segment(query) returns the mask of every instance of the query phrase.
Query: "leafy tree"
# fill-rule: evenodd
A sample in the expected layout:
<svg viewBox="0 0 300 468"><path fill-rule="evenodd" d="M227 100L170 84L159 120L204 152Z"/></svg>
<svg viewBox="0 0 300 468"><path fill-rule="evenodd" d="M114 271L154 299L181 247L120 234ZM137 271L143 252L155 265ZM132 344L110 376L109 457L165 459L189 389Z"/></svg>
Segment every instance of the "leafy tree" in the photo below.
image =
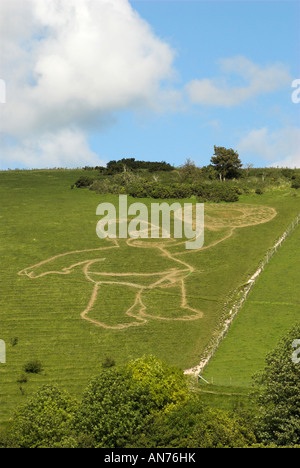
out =
<svg viewBox="0 0 300 468"><path fill-rule="evenodd" d="M182 182L192 182L196 177L200 175L201 171L201 169L196 167L195 163L189 157L185 162L180 168L180 178Z"/></svg>
<svg viewBox="0 0 300 468"><path fill-rule="evenodd" d="M204 406L201 401L201 396L197 395L191 395L189 399L183 403L173 408L172 411L155 413L151 415L146 419L143 430L133 438L127 447L164 448L221 448L225 447L236 448L240 448L252 445L256 441L252 430L248 423L239 419L238 417L221 410L216 410Z"/></svg>
<svg viewBox="0 0 300 468"><path fill-rule="evenodd" d="M10 445L19 448L55 448L64 447L76 444L72 437L71 430L72 421L77 407L77 403L67 392L59 390L56 386L44 386L23 406L19 408L14 416L12 425L9 431L9 435Z"/></svg>
<svg viewBox="0 0 300 468"><path fill-rule="evenodd" d="M209 180L214 180L218 178L218 174L215 167L211 164L204 166L201 168L201 173L204 179Z"/></svg>
<svg viewBox="0 0 300 468"><path fill-rule="evenodd" d="M221 147L214 146L214 155L211 159L211 162L216 169L219 175L220 181L224 181L227 178L232 178L238 176L238 171L242 166L238 153L232 149L228 149Z"/></svg>
<svg viewBox="0 0 300 468"><path fill-rule="evenodd" d="M91 436L95 441L95 448L114 448L123 447L127 441L132 439L134 433L139 433L144 424L146 416L156 411L165 409L171 405L175 405L177 401L182 401L187 390L185 379L179 371L171 369L165 364L153 357L144 357L121 368L112 368L102 371L100 375L92 379L85 392L75 419L75 428L78 433Z"/></svg>
<svg viewBox="0 0 300 468"><path fill-rule="evenodd" d="M124 439L141 424L141 420L143 416L143 408L141 404L142 397L142 393L139 388L133 388L129 373L123 369L110 368L91 380L84 394L75 419L75 428L77 432L92 436L95 441L95 447L121 447Z"/></svg>
<svg viewBox="0 0 300 468"><path fill-rule="evenodd" d="M300 321L290 331L286 336L282 338L274 351L267 355L265 369L253 378L259 390L256 397L260 408L259 411L260 415L257 419L257 432L259 440L265 444L275 444L278 446L292 446L300 443L300 362L296 359L292 357L296 355L296 350L293 346L296 340L300 340Z"/></svg>
<svg viewBox="0 0 300 468"><path fill-rule="evenodd" d="M164 362L152 355L148 355L130 362L127 367L131 371L133 380L138 383L149 392L153 407L152 409L156 411L161 410L167 411L171 408L188 399L188 390L186 378L180 369L175 368L168 365Z"/></svg>

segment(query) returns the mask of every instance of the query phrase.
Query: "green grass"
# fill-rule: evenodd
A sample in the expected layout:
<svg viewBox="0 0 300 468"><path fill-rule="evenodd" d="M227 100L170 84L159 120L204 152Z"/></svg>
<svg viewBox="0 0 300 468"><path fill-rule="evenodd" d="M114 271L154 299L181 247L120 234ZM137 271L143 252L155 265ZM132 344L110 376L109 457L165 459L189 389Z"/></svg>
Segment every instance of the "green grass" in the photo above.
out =
<svg viewBox="0 0 300 468"><path fill-rule="evenodd" d="M7 343L7 364L0 364L0 423L6 423L16 406L21 403L43 383L56 383L79 398L90 377L98 372L106 356L113 356L117 364L151 353L171 364L184 369L198 364L201 355L211 338L221 316L226 298L255 271L266 250L272 245L299 211L299 196L295 198L293 190L267 192L263 195L242 196L239 203L265 205L276 208L278 215L269 223L237 229L232 237L210 249L191 254L184 252L180 259L189 263L196 270L186 278L187 299L190 306L203 311L203 318L195 321L165 321L150 319L143 325L119 330L99 328L81 319L80 314L86 306L91 296L93 284L86 281L80 268L75 268L70 275L49 275L34 279L18 275L19 271L55 255L76 250L93 249L105 244L96 237L96 206L104 201L117 203L117 197L112 195L102 196L85 189L69 189L84 171L78 170L45 170L41 171L13 171L0 173L0 194L1 200L0 225L1 287L0 337ZM144 271L148 268L165 269L167 258L141 254L141 259L138 263L138 253L129 258L125 251L120 249L120 256L115 255L111 267L113 271L125 271L134 265ZM145 300L153 316L171 316L170 304L176 304L180 299L178 289L160 289L156 295L149 294ZM123 294L119 285L110 292L108 287L103 288L101 299L117 314L124 319L124 306L132 300L130 289ZM16 382L21 375L23 365L33 359L38 359L42 362L44 370L43 374L30 376L28 382L23 385L24 396ZM108 310L105 306L102 313L95 310L93 318L104 320ZM215 240L216 233L209 232L205 240ZM16 336L19 342L14 347L10 343ZM142 200L150 206L151 200ZM63 267L63 263L59 259L58 266Z"/></svg>
<svg viewBox="0 0 300 468"><path fill-rule="evenodd" d="M219 347L215 355L203 373L203 377L216 385L228 385L240 387L247 387L251 385L252 376L264 367L266 354L274 349L278 341L300 318L300 294L299 290L300 278L300 224L284 243L265 269L252 290L244 306L236 317L228 334Z"/></svg>
<svg viewBox="0 0 300 468"><path fill-rule="evenodd" d="M232 412L241 411L245 411L250 412L255 411L256 407L253 399L249 398L249 389L244 387L221 386L217 386L212 384L208 384L201 382L196 390L201 394L201 400L204 405L217 409Z"/></svg>

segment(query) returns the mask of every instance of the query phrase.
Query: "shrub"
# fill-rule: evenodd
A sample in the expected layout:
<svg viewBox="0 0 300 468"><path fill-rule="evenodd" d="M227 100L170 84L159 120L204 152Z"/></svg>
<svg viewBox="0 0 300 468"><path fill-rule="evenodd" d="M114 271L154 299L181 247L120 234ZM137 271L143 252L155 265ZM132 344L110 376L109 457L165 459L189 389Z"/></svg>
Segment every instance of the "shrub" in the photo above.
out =
<svg viewBox="0 0 300 468"><path fill-rule="evenodd" d="M18 343L18 337L13 337L12 339L11 337L10 343L11 341L11 346L13 347L17 345Z"/></svg>
<svg viewBox="0 0 300 468"><path fill-rule="evenodd" d="M102 367L105 368L109 368L115 366L115 360L110 356L106 356L103 362L102 363Z"/></svg>
<svg viewBox="0 0 300 468"><path fill-rule="evenodd" d="M294 170L289 168L285 168L281 170L282 175L287 178L290 179L292 179L294 174Z"/></svg>
<svg viewBox="0 0 300 468"><path fill-rule="evenodd" d="M103 179L101 180L94 180L92 183L89 187L89 189L96 192L97 193L105 194L108 193L114 193L111 191L115 188L110 184L108 183L110 182L104 179Z"/></svg>
<svg viewBox="0 0 300 468"><path fill-rule="evenodd" d="M228 202L233 202L238 201L239 197L237 191L235 188L225 184L221 184L198 184L193 186L193 190L194 194L204 201L221 202L223 201Z"/></svg>
<svg viewBox="0 0 300 468"><path fill-rule="evenodd" d="M94 179L90 177L86 176L82 176L75 182L75 186L78 188L84 187L88 187L93 183Z"/></svg>
<svg viewBox="0 0 300 468"><path fill-rule="evenodd" d="M17 380L17 383L20 385L27 383L28 379L27 375L26 374L22 374Z"/></svg>
<svg viewBox="0 0 300 468"><path fill-rule="evenodd" d="M300 187L300 176L295 176L295 177L292 181L291 187L297 189L299 189Z"/></svg>
<svg viewBox="0 0 300 468"><path fill-rule="evenodd" d="M23 368L26 373L33 374L37 374L41 373L43 369L42 364L38 359L27 362L23 367Z"/></svg>
<svg viewBox="0 0 300 468"><path fill-rule="evenodd" d="M255 191L255 193L259 195L263 194L263 190L259 188L258 187Z"/></svg>

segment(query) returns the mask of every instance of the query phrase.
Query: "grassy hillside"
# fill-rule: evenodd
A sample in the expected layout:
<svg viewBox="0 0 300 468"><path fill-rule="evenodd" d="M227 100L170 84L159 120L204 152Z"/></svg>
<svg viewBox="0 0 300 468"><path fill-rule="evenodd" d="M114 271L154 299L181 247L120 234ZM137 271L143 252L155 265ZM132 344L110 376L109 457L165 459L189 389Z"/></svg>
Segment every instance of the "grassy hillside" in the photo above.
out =
<svg viewBox="0 0 300 468"><path fill-rule="evenodd" d="M299 291L300 277L300 270L299 266L300 260L300 227L299 224L292 235L287 239L261 275L249 296L245 304L234 321L232 327L203 374L206 379L216 385L251 386L251 376L263 368L266 354L274 349L279 339L293 326L300 316L300 295Z"/></svg>
<svg viewBox="0 0 300 468"><path fill-rule="evenodd" d="M0 422L6 422L15 407L44 383L57 383L75 395L80 395L89 378L98 372L106 356L113 356L118 364L151 353L173 365L184 369L198 364L200 356L218 325L226 298L255 271L266 250L271 246L299 211L299 196L291 189L269 191L262 195L243 195L237 203L205 204L206 224L204 250L189 252L181 246L130 245L124 242L113 248L113 243L100 240L96 235L96 206L103 201L117 204L118 197L112 194L100 195L92 191L70 188L84 171L43 170L39 171L13 171L0 173L1 221L0 229L1 245L1 320L0 337L7 343L7 364L0 364ZM17 382L23 372L22 365L33 359L39 359L43 363L44 373L30 376L21 391ZM140 288L123 283L136 284L137 278L148 286L163 278L160 273L176 269L176 275L167 278L157 287L149 288L139 295ZM110 275L110 282L95 284L103 274ZM138 199L150 207L151 199ZM47 264L40 263L51 258ZM125 273L127 281L121 280Z"/></svg>

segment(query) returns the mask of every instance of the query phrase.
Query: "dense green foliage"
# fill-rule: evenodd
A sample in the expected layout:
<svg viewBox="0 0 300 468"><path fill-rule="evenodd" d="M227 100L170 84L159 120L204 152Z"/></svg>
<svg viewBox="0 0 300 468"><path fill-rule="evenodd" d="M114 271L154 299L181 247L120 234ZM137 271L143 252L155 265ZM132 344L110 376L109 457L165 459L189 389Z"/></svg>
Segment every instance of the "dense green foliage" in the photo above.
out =
<svg viewBox="0 0 300 468"><path fill-rule="evenodd" d="M110 175L126 171L127 170L146 170L150 172L163 171L169 171L174 170L172 166L164 161L160 162L156 162L140 161L134 159L136 158L124 158L118 161L114 160L108 162L106 167L102 167L96 168L103 174Z"/></svg>
<svg viewBox="0 0 300 468"><path fill-rule="evenodd" d="M16 412L11 426L2 444L18 448L56 448L67 446L70 435L70 429L77 406L76 402L68 393L53 386L44 386L24 405L19 408Z"/></svg>
<svg viewBox="0 0 300 468"><path fill-rule="evenodd" d="M120 369L116 368L105 371L91 381L84 394L75 419L76 431L93 437L96 447L121 447L136 433L140 431L143 426L145 417L154 412L167 410L170 406L176 405L187 398L187 385L183 375L177 369L173 369L152 356L148 356L132 362Z"/></svg>
<svg viewBox="0 0 300 468"><path fill-rule="evenodd" d="M256 440L250 424L247 420L225 411L217 410L204 406L201 400L201 396L191 394L189 399L185 402L177 406L170 412L162 412L150 415L144 425L144 430L140 433L135 435L129 446L143 447L148 448L162 448L166 447L173 448L240 448L251 446Z"/></svg>
<svg viewBox="0 0 300 468"><path fill-rule="evenodd" d="M35 359L28 362L23 366L24 372L28 373L29 374L38 374L42 372L43 368L42 364L39 360Z"/></svg>
<svg viewBox="0 0 300 468"><path fill-rule="evenodd" d="M139 182L128 185L126 191L131 197L162 199L180 199L189 198L195 195L200 201L222 202L220 201L233 202L238 201L238 191L236 187L232 187L216 184L204 185L206 184L193 184L175 183L168 185L156 182L140 181Z"/></svg>
<svg viewBox="0 0 300 468"><path fill-rule="evenodd" d="M95 447L122 447L125 440L138 430L142 423L143 419L150 411L152 406L152 402L149 398L149 391L136 383L131 378L130 372L126 369L114 369L102 373L92 380L85 392L77 414L76 413L75 424L76 431L92 436Z"/></svg>
<svg viewBox="0 0 300 468"><path fill-rule="evenodd" d="M6 447L27 448L91 447L100 448L149 447L244 447L255 443L254 434L248 422L229 413L214 410L204 407L199 396L188 390L188 381L178 369L170 367L153 356L145 356L119 368L105 370L91 380L83 395L81 402L77 403L66 393L53 386L44 386L24 405L16 411L10 428L2 439L1 445Z"/></svg>
<svg viewBox="0 0 300 468"><path fill-rule="evenodd" d="M293 342L298 342L298 352L300 347L300 321L280 341L274 351L268 354L266 358L266 367L262 372L255 376L255 381L259 388L259 392L257 396L259 408L259 416L257 422L257 433L260 441L266 444L275 444L279 446L290 446L299 444L300 438L300 364L295 347L293 347ZM293 353L295 357L293 360Z"/></svg>
<svg viewBox="0 0 300 468"><path fill-rule="evenodd" d="M115 367L102 370L100 374L91 379L80 402L76 402L69 394L55 386L44 386L25 404L18 408L7 431L0 436L0 447L13 448L229 448L298 446L300 439L300 396L299 392L300 376L299 359L293 359L293 344L296 338L299 344L300 328L299 322L287 335L283 337L274 351L266 357L266 369L254 377L258 390L254 395L255 404L251 412L239 411L232 412L212 408L203 403L202 393L197 393L193 386L189 387L189 379L178 369L170 366L151 355L134 360L120 367Z"/></svg>
<svg viewBox="0 0 300 468"><path fill-rule="evenodd" d="M297 189L299 189L300 187L300 176L298 175L292 178L292 182L291 187Z"/></svg>
<svg viewBox="0 0 300 468"><path fill-rule="evenodd" d="M234 150L221 147L215 147L215 155L211 159L212 164L198 168L189 158L182 166L175 168L165 163L136 161L132 158L109 162L106 168L85 168L85 173L78 178L73 185L78 188L86 187L100 194L127 194L135 198L174 199L182 199L194 197L201 202L233 202L238 201L239 195L254 193L259 195L280 186L289 186L295 189L299 188L299 171L286 168L256 168L250 167L242 168L242 164L237 154Z"/></svg>

